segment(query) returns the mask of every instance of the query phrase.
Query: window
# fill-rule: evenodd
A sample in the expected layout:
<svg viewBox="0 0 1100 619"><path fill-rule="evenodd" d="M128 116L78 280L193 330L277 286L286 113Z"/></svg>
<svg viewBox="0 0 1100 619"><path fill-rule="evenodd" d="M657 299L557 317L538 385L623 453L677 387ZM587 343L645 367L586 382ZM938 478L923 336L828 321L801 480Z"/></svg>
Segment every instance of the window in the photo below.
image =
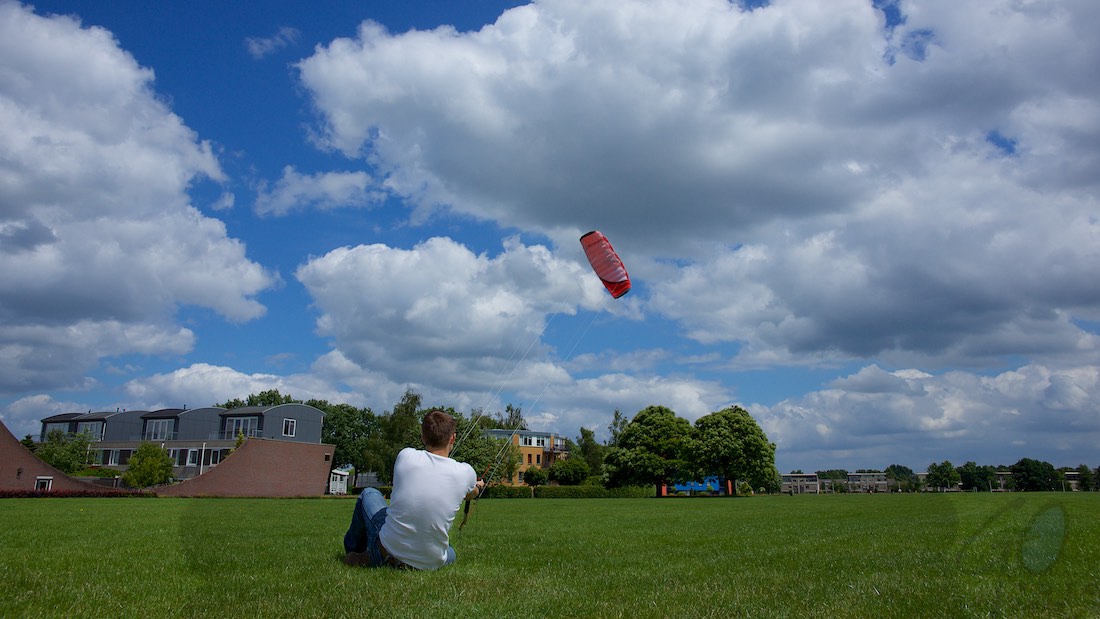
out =
<svg viewBox="0 0 1100 619"><path fill-rule="evenodd" d="M189 449L187 455L187 466L198 466L199 451L198 449Z"/></svg>
<svg viewBox="0 0 1100 619"><path fill-rule="evenodd" d="M232 417L226 419L226 439L232 439L238 436L238 434L242 434L246 437L258 436L258 418L254 417Z"/></svg>
<svg viewBox="0 0 1100 619"><path fill-rule="evenodd" d="M159 419L157 420L148 420L146 423L146 429L145 440L155 441L160 440L166 440L170 439L171 420L167 419Z"/></svg>
<svg viewBox="0 0 1100 619"><path fill-rule="evenodd" d="M528 465L532 464L532 454L527 454L527 463Z"/></svg>
<svg viewBox="0 0 1100 619"><path fill-rule="evenodd" d="M294 437L296 428L296 419L283 419L283 436Z"/></svg>
<svg viewBox="0 0 1100 619"><path fill-rule="evenodd" d="M541 454L536 454L536 461L535 459L536 464L542 465L541 464Z"/></svg>
<svg viewBox="0 0 1100 619"><path fill-rule="evenodd" d="M87 433L91 434L93 440L97 441L102 439L104 425L102 421L93 421L89 422L78 422L76 433L79 434L87 432Z"/></svg>
<svg viewBox="0 0 1100 619"><path fill-rule="evenodd" d="M105 450L106 460L105 464L113 466L119 466L120 454L118 449L114 449L110 450Z"/></svg>
<svg viewBox="0 0 1100 619"><path fill-rule="evenodd" d="M52 477L40 476L36 478L35 489L37 491L50 491L52 488Z"/></svg>

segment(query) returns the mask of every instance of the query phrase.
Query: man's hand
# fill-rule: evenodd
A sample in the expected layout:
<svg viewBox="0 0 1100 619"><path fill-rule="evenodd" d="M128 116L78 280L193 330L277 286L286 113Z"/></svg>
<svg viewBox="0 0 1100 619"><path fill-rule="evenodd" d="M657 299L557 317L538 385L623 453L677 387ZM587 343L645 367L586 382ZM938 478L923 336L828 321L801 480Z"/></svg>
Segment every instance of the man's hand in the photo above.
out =
<svg viewBox="0 0 1100 619"><path fill-rule="evenodd" d="M483 479L478 479L473 490L468 493L465 498L468 501L478 498L485 487L485 483Z"/></svg>

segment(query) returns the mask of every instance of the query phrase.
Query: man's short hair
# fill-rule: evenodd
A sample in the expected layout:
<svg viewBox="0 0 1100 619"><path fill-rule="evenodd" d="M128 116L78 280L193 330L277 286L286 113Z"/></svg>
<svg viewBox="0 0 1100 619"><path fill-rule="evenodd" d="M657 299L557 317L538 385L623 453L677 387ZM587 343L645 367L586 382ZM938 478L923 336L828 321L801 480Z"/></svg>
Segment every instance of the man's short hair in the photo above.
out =
<svg viewBox="0 0 1100 619"><path fill-rule="evenodd" d="M447 446L449 440L456 430L456 422L452 416L440 410L432 410L425 415L422 422L422 439L426 447L430 449L438 449Z"/></svg>

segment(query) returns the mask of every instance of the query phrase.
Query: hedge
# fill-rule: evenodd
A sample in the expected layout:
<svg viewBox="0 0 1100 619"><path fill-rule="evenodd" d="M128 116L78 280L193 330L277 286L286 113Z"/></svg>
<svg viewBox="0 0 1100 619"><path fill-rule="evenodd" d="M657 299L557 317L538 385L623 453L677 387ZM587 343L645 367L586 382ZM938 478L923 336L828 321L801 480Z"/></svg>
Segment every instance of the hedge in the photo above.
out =
<svg viewBox="0 0 1100 619"><path fill-rule="evenodd" d="M601 486L582 485L580 486L540 486L534 489L534 498L651 498L656 496L656 490L654 486L637 487L605 488Z"/></svg>
<svg viewBox="0 0 1100 619"><path fill-rule="evenodd" d="M84 490L57 490L45 491L25 489L19 490L0 490L0 499L7 498L113 498L117 497L132 498L154 498L155 494L136 490L130 491L112 491L92 489Z"/></svg>

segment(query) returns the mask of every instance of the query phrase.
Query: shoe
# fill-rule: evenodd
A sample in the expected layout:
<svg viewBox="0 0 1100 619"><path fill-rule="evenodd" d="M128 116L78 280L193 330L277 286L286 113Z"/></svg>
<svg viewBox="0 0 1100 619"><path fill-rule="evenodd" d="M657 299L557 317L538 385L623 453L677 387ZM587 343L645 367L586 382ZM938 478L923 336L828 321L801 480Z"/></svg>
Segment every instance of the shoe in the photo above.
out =
<svg viewBox="0 0 1100 619"><path fill-rule="evenodd" d="M342 560L346 565L353 566L370 566L371 562L370 557L368 552L363 552L359 553L353 552L347 552Z"/></svg>

